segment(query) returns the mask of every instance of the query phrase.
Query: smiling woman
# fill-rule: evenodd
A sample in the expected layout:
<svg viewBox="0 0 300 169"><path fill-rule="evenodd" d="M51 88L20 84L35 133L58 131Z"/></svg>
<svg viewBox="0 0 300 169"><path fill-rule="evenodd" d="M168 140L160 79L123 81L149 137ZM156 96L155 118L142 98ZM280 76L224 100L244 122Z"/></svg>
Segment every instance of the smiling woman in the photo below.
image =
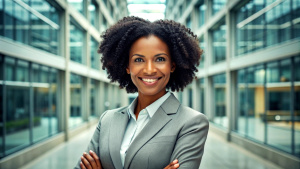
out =
<svg viewBox="0 0 300 169"><path fill-rule="evenodd" d="M100 45L98 52L102 54L103 69L107 69L108 77L113 82L118 82L121 89L125 88L128 93L138 92L138 97L128 106L104 112L97 127L88 147L83 155L75 168L134 169L146 168L151 169L156 169L160 168L169 169L183 168L190 169L198 169L203 155L208 129L208 121L203 114L181 104L177 99L170 91L177 91L182 90L194 79L202 52L198 45L195 35L186 27L176 22L167 20L161 20L152 22L136 17L125 17L106 31L102 36L103 40Z"/></svg>

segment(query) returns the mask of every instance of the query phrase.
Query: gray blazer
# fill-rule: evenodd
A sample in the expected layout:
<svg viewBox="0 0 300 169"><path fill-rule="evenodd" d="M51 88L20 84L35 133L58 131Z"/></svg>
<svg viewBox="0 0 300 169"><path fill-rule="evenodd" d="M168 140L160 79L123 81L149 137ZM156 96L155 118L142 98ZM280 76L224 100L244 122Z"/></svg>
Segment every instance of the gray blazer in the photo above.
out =
<svg viewBox="0 0 300 169"><path fill-rule="evenodd" d="M178 159L180 165L179 169L198 169L199 167L204 150L204 146L207 136L209 125L207 118L201 113L180 104L180 103L172 93L171 95L160 107L149 122L146 125L128 148L125 160L124 169L162 169L168 165L173 160ZM128 107L125 107L106 111L100 118L98 125L90 142L86 151L92 150L99 155L103 169L122 169L120 150L123 137L129 118L127 112ZM80 169L79 161L75 168Z"/></svg>

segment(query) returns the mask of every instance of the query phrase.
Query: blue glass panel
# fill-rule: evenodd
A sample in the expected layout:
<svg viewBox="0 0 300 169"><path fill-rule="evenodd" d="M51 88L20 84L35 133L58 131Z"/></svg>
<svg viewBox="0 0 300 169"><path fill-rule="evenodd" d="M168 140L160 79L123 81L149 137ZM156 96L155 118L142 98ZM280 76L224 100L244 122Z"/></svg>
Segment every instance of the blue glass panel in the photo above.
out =
<svg viewBox="0 0 300 169"><path fill-rule="evenodd" d="M223 22L220 26L213 30L212 29L213 45L213 63L216 63L224 61L226 58L226 26L224 20Z"/></svg>
<svg viewBox="0 0 300 169"><path fill-rule="evenodd" d="M83 56L83 31L71 22L70 25L70 59L74 61L79 63L83 63L82 54Z"/></svg>
<svg viewBox="0 0 300 169"><path fill-rule="evenodd" d="M226 115L226 99L225 101L226 93L226 78L225 74L219 74L221 75L216 75L212 77L213 83L214 102L214 113L213 122L223 127L228 127L228 119Z"/></svg>
<svg viewBox="0 0 300 169"><path fill-rule="evenodd" d="M82 116L81 114L82 110L81 105L81 99L82 81L82 77L78 75L74 74L71 74L70 79L70 101L70 113L69 124L69 128L72 128L77 126L83 122Z"/></svg>

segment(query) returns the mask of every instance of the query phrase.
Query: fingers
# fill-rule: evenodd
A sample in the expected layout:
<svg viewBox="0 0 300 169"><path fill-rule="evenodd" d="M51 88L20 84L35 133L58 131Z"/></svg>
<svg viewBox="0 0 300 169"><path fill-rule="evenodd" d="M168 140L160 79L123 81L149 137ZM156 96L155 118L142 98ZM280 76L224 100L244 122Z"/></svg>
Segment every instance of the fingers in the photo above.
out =
<svg viewBox="0 0 300 169"><path fill-rule="evenodd" d="M179 168L179 164L177 159L176 159L169 164L169 165L164 168L165 169L175 169Z"/></svg>
<svg viewBox="0 0 300 169"><path fill-rule="evenodd" d="M89 152L91 156L92 156L95 161L98 168L98 169L102 169L102 168L99 157L98 157L96 153L94 153L91 149L90 152Z"/></svg>
<svg viewBox="0 0 300 169"><path fill-rule="evenodd" d="M81 156L81 161L85 167L87 169L98 169L96 162L93 157L88 154L85 152L84 151L82 158Z"/></svg>
<svg viewBox="0 0 300 169"><path fill-rule="evenodd" d="M86 169L86 168L82 162L80 162L80 165L81 169Z"/></svg>

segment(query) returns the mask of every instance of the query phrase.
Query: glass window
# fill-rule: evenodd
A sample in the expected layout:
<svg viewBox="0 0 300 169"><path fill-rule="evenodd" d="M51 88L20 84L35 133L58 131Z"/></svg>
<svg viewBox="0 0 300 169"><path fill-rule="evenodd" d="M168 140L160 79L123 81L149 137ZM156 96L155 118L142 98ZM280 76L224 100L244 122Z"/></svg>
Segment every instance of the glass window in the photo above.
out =
<svg viewBox="0 0 300 169"><path fill-rule="evenodd" d="M37 67L39 71L39 77L36 82L36 83L33 84L34 106L33 128L33 141L35 142L47 137L50 135L49 130L50 126L49 121L49 117L50 113L49 112L50 104L49 95L50 97L50 92L48 76L50 74L48 68L43 66L38 67L38 64Z"/></svg>
<svg viewBox="0 0 300 169"><path fill-rule="evenodd" d="M68 0L68 3L72 5L70 6L72 6L79 12L83 15L85 15L85 11L84 8L85 4L83 0Z"/></svg>
<svg viewBox="0 0 300 169"><path fill-rule="evenodd" d="M6 93L4 97L6 108L4 113L6 114L5 119L5 125L6 129L5 138L5 154L9 154L18 150L30 144L29 117L29 90L29 85L20 86L13 83L7 83L6 86ZM24 61L12 59L13 58L5 57L5 64L6 64L5 68L7 80L14 81L28 82L29 79L28 75L29 67L29 63Z"/></svg>
<svg viewBox="0 0 300 169"><path fill-rule="evenodd" d="M201 50L202 48L203 52L203 54L202 52L200 63L198 68L203 68L205 63L205 57L206 43L204 42L204 38L202 35L199 39L199 45Z"/></svg>
<svg viewBox="0 0 300 169"><path fill-rule="evenodd" d="M291 99L291 83L286 82L290 80L290 72L291 64L290 59L280 61L276 62L267 64L267 98L268 96L267 103L267 110L265 120L267 124L267 143L290 153L292 152L291 148L292 139L291 141L292 135L291 130L292 126L290 113L291 111L290 107Z"/></svg>
<svg viewBox="0 0 300 169"><path fill-rule="evenodd" d="M246 131L248 136L256 140L263 142L265 133L263 119L265 110L265 106L264 101L265 100L264 83L265 71L263 65L258 65L260 66L250 67L246 69L246 81L247 85L245 98L244 99L246 102L246 108L247 126L246 125L247 130Z"/></svg>
<svg viewBox="0 0 300 169"><path fill-rule="evenodd" d="M54 69L50 69L49 74L49 95L49 115L50 130L50 134L54 134L59 132L58 127L58 112L57 107L58 89L58 70Z"/></svg>
<svg viewBox="0 0 300 169"><path fill-rule="evenodd" d="M90 21L90 23L97 28L98 28L98 24L97 20L98 22L97 7L93 1L91 1L89 7L88 6Z"/></svg>
<svg viewBox="0 0 300 169"><path fill-rule="evenodd" d="M30 45L37 48L50 52L57 55L58 54L59 38L58 39L60 26L59 25L59 11L44 0L32 0L29 4L29 0L23 0L28 6L24 6L24 4L17 1L3 1L4 7L5 7L4 12L4 30L1 31L1 35L19 42Z"/></svg>
<svg viewBox="0 0 300 169"><path fill-rule="evenodd" d="M191 29L192 27L192 25L191 16L189 16L186 21L186 26Z"/></svg>
<svg viewBox="0 0 300 169"><path fill-rule="evenodd" d="M90 52L91 66L92 68L97 69L99 70L100 68L100 56L97 52L98 48L98 42L92 37L91 36L90 48Z"/></svg>
<svg viewBox="0 0 300 169"><path fill-rule="evenodd" d="M91 79L90 98L90 116L91 116L95 117L96 115L96 97L97 91L96 93L97 89L96 91L97 83L97 81L93 79Z"/></svg>
<svg viewBox="0 0 300 169"><path fill-rule="evenodd" d="M213 95L214 103L214 113L213 122L223 127L228 127L228 119L226 115L226 98L225 100L226 94L226 78L225 74L219 74L221 75L216 75L212 77L213 85L213 89L214 97Z"/></svg>
<svg viewBox="0 0 300 169"><path fill-rule="evenodd" d="M25 87L11 85L7 85L6 88L6 94L5 98L6 102L6 121L5 128L6 126L5 141L5 154L9 154L18 150L30 144L29 118L29 87Z"/></svg>
<svg viewBox="0 0 300 169"><path fill-rule="evenodd" d="M0 55L0 125L1 123L0 128L0 157L1 159L4 155L4 151L3 147L4 141L3 143L4 137L3 128L4 124L3 117L3 100L2 102L3 98L3 75L4 65L3 60L4 62L3 56ZM1 4L1 0L0 2Z"/></svg>
<svg viewBox="0 0 300 169"><path fill-rule="evenodd" d="M246 76L245 69L244 69L237 71L238 91L238 105L237 103L238 108L238 112L236 116L236 120L237 120L235 128L236 131L241 134L246 134L246 119L247 119L246 115L247 111L246 90Z"/></svg>
<svg viewBox="0 0 300 169"><path fill-rule="evenodd" d="M226 0L213 0L212 3L212 9L213 15L220 11L225 5L226 4Z"/></svg>
<svg viewBox="0 0 300 169"><path fill-rule="evenodd" d="M205 110L205 93L206 89L205 87L204 78L201 78L200 81L200 112L205 114L206 113Z"/></svg>
<svg viewBox="0 0 300 169"><path fill-rule="evenodd" d="M294 123L294 128L295 141L294 139L295 147L294 152L296 156L300 157L300 119L300 81L300 56L298 56L294 58L294 71L295 75L294 92L294 118L295 122ZM297 3L300 5L300 2Z"/></svg>
<svg viewBox="0 0 300 169"><path fill-rule="evenodd" d="M16 76L16 81L27 82L29 82L29 63L25 61L19 60L17 60Z"/></svg>
<svg viewBox="0 0 300 169"><path fill-rule="evenodd" d="M189 107L193 108L193 91L190 87L188 91L189 93L188 92L189 96L189 100L188 98L189 102Z"/></svg>
<svg viewBox="0 0 300 169"><path fill-rule="evenodd" d="M220 62L225 61L226 57L226 28L225 21L223 20L220 25L216 27L216 28L212 30L213 48L213 63L217 63Z"/></svg>
<svg viewBox="0 0 300 169"><path fill-rule="evenodd" d="M83 48L84 48L83 44L84 38L83 40L84 34L84 33L82 29L81 29L71 21L70 24L70 59L73 61L80 63L84 63L83 56Z"/></svg>
<svg viewBox="0 0 300 169"><path fill-rule="evenodd" d="M300 15L296 15L296 13L299 13L299 10L294 10L299 8L299 2L294 0L286 0L274 6L268 6L275 2L272 0L268 0L264 1L258 0L252 0L247 3L240 8L237 12L236 17L237 28L236 35L237 40L236 49L236 55L240 55L255 51L266 47L271 46L285 42L290 40L296 38L300 37L299 28L300 30L299 23L295 20L299 20ZM267 7L271 8L265 12L258 12Z"/></svg>
<svg viewBox="0 0 300 169"><path fill-rule="evenodd" d="M70 113L69 124L69 128L72 128L77 126L82 123L83 123L82 112L82 107L81 109L82 100L81 102L82 96L82 77L78 75L71 73L70 78Z"/></svg>
<svg viewBox="0 0 300 169"><path fill-rule="evenodd" d="M198 16L197 15L198 21L198 27L200 27L204 25L205 21L205 16L206 6L204 2L204 0L202 0L196 7L197 12Z"/></svg>

